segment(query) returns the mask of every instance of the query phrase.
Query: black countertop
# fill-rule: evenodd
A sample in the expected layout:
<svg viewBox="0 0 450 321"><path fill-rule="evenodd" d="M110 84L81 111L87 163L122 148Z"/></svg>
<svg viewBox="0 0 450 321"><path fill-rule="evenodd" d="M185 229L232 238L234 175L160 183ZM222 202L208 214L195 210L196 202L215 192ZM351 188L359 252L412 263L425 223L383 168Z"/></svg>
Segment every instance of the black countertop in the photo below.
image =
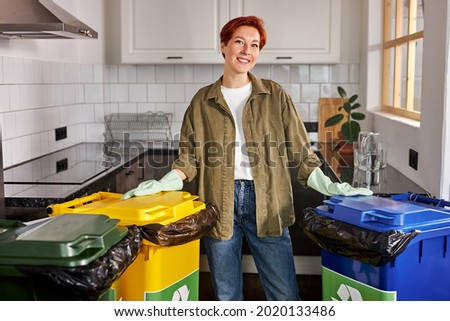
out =
<svg viewBox="0 0 450 321"><path fill-rule="evenodd" d="M428 194L427 191L396 169L388 164L386 167L374 172L357 170L353 165L352 160L345 155L341 154L339 149L335 145L324 143L320 143L316 145L317 150L326 162L325 166L331 170L327 173L333 173L339 181L348 183L355 187L364 187L369 188L373 191L375 195L384 196L409 192L420 194Z"/></svg>
<svg viewBox="0 0 450 321"><path fill-rule="evenodd" d="M104 189L117 173L148 151L144 148L122 148L101 143L86 143L76 145L29 162L5 170L5 193L6 217L12 217L16 211L23 212L28 217L37 211L41 213L48 205L61 203L91 194ZM316 151L323 162L322 168L325 174L335 181L347 182L356 187L366 180L366 174L358 171L341 159L338 153L326 144L315 144ZM388 165L385 169L370 174L372 180L370 187L377 195L389 195L410 192L422 194L426 194L426 191L394 168ZM175 148L153 148L151 153L176 153ZM294 190L300 188L295 181L295 175L293 175ZM62 159L68 168L60 169ZM302 207L309 206L302 201ZM322 202L322 198L318 197L318 202ZM315 203L309 205L314 206L320 205Z"/></svg>

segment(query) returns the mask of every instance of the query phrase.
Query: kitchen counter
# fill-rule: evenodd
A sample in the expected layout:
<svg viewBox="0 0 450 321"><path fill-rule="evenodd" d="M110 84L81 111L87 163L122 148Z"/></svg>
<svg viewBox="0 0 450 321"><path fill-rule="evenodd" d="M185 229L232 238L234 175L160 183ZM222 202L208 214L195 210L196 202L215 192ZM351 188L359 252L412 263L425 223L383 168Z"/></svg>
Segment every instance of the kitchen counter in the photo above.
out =
<svg viewBox="0 0 450 321"><path fill-rule="evenodd" d="M355 187L366 187L371 189L375 195L384 196L409 192L420 194L428 194L427 191L404 175L396 169L388 164L386 167L375 172L368 172L355 169L351 160L349 160L347 155L343 155L335 145L328 143L316 143L316 149L326 162L326 166L336 177L339 181L348 183Z"/></svg>
<svg viewBox="0 0 450 321"><path fill-rule="evenodd" d="M98 143L83 143L5 170L5 203L7 207L7 217L12 215L13 208L26 208L45 208L49 205L63 202L88 195L101 190L115 191L115 175L120 171L126 168L144 154L148 154L149 150L142 145L123 148L117 145ZM356 178L361 175L351 164L347 164L336 149L330 144L315 143L314 148L323 162L322 171L334 181L347 182L354 185L358 183ZM426 191L394 168L388 165L385 169L380 170L377 174L371 174L376 182L370 186L374 193L380 195L388 195L409 192L426 194ZM295 180L295 170L293 170L293 187L298 195L295 199L297 208L320 205L323 200L323 196L318 194L310 195ZM156 146L151 149L151 155L158 155L166 153L176 154L177 150L173 147L165 146ZM33 213L32 209L27 209Z"/></svg>
<svg viewBox="0 0 450 321"><path fill-rule="evenodd" d="M148 149L143 145L137 145L125 148L112 143L82 143L16 166L4 170L5 192L5 203L7 207L46 207L52 204L60 203L87 195L101 190L114 191L115 175L147 153ZM152 155L172 153L176 150L172 147L164 146L156 146L152 151Z"/></svg>

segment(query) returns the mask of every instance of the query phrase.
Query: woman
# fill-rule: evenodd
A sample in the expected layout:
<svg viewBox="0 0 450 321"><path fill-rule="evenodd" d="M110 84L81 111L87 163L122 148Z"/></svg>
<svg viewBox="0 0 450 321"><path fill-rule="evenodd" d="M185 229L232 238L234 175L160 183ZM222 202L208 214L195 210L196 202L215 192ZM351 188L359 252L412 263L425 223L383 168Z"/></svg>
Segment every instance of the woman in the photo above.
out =
<svg viewBox="0 0 450 321"><path fill-rule="evenodd" d="M327 195L341 195L371 194L370 190L354 189L350 185L332 183L320 170L320 161L310 147L307 133L290 97L280 85L270 80L261 79L249 72L255 65L260 53L266 42L266 35L262 20L254 16L233 18L222 29L220 35L221 51L225 60L223 76L214 83L199 90L194 96L185 114L180 135L179 158L173 163L173 170L159 181L144 182L136 189L125 194L124 198L169 190L182 189L182 180L192 181L197 176L199 200L216 205L220 211L218 223L203 240L207 255L214 289L218 300L243 300L243 288L241 258L243 239L245 238L252 253L265 293L268 300L300 300L294 264L291 240L288 229L295 221L289 166L298 168L298 180L304 186L310 186Z"/></svg>

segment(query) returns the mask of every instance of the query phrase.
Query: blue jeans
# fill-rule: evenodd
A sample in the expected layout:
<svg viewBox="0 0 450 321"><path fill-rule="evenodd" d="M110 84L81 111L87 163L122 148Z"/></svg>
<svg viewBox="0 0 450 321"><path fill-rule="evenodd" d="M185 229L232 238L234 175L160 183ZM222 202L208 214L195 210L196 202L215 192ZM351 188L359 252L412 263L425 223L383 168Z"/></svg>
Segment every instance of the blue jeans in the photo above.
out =
<svg viewBox="0 0 450 321"><path fill-rule="evenodd" d="M293 301L300 300L295 270L291 240L288 228L284 230L283 235L279 237L257 237L256 220L256 207L253 181L241 180L236 180L234 194L234 222L233 235L230 240L221 241L208 236L203 239L210 269L213 286L216 293L217 300L232 301L243 300L242 244L245 237L251 251L267 300Z"/></svg>

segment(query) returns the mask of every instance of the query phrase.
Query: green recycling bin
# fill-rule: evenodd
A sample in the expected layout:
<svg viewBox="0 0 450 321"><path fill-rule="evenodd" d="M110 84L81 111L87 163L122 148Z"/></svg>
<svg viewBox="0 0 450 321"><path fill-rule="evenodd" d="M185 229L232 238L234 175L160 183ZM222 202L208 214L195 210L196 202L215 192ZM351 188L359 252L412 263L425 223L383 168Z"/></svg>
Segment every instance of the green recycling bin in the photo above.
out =
<svg viewBox="0 0 450 321"><path fill-rule="evenodd" d="M128 257L119 262L110 262L117 256L124 258L123 253L116 253L124 243L130 241L129 228L118 225L119 220L111 219L105 215L68 215L64 214L59 216L37 221L28 225L16 220L0 220L0 300L24 300L28 301L45 300L100 300L109 296L108 292L112 284L135 257ZM136 244L135 255L139 252Z"/></svg>

